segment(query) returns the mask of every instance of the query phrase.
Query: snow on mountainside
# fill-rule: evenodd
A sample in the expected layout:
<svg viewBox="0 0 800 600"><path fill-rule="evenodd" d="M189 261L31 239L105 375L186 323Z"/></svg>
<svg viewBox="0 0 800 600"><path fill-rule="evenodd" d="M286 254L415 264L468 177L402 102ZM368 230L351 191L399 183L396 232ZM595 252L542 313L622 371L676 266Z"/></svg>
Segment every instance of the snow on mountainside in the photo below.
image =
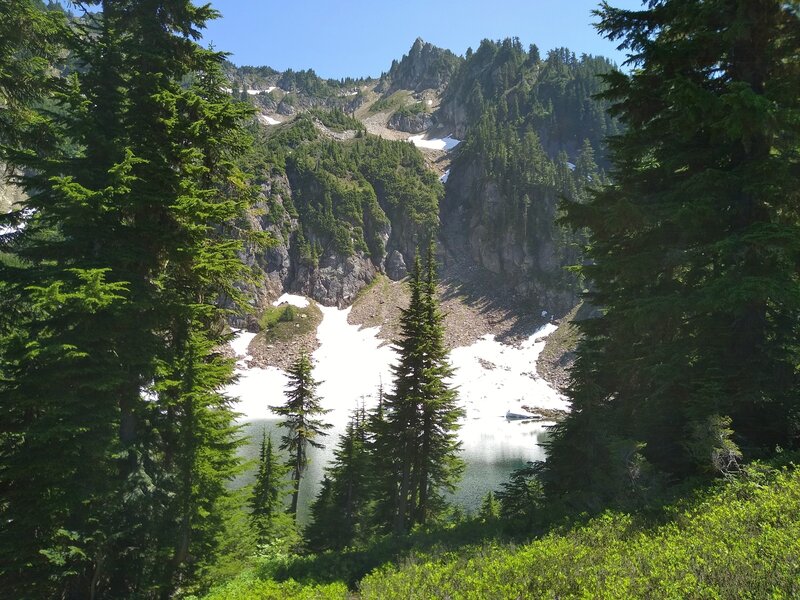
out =
<svg viewBox="0 0 800 600"><path fill-rule="evenodd" d="M425 133L407 138L409 141L419 148L423 148L449 151L456 147L461 141L453 138L449 135L442 138L434 138L426 139Z"/></svg>

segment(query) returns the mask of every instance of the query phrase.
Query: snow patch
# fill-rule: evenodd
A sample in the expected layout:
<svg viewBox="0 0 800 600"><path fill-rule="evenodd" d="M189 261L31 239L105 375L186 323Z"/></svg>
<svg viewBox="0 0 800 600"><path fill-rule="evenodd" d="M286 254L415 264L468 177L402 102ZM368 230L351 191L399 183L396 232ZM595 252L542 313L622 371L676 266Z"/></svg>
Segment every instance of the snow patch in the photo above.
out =
<svg viewBox="0 0 800 600"><path fill-rule="evenodd" d="M307 308L309 305L309 301L305 296L296 295L285 293L272 303L273 306L278 306L285 303L293 306L299 308Z"/></svg>
<svg viewBox="0 0 800 600"><path fill-rule="evenodd" d="M522 412L521 405L568 410L568 401L537 374L536 363L545 343L545 338L558 327L548 323L517 347L501 344L490 333L469 346L455 348L450 354L450 361L455 370L451 383L458 388L460 405L465 409L464 425L459 437L468 445L485 435L487 424L498 429L497 436L508 435L505 411ZM313 355L314 376L320 383L319 391L323 407L332 411L325 418L336 426L345 424L352 409L362 402L369 408L376 406L379 385L383 384L385 393L391 390L391 367L399 359L394 349L378 338L379 327L360 328L347 322L350 309L320 306L323 317L317 331L319 346ZM247 368L247 348L255 333L238 332L231 345L240 360L237 364L238 381L226 390L227 394L240 398L235 408L247 419L268 418L267 404L280 404L285 401L286 374L278 368ZM308 306L308 298L284 293L274 304L288 303L301 308Z"/></svg>
<svg viewBox="0 0 800 600"><path fill-rule="evenodd" d="M538 357L545 345L545 338L557 328L554 324L547 324L532 335L517 348L498 342L492 334L485 335L471 346L456 348L451 352L450 359L456 370L452 383L458 387L467 412L467 419L504 416L506 411L521 412L521 405L568 410L568 401L537 374L536 365ZM489 363L495 368L485 368Z"/></svg>
<svg viewBox="0 0 800 600"><path fill-rule="evenodd" d="M278 406L285 403L284 391L288 383L288 377L285 372L275 367L259 368L240 368L236 370L238 380L226 388L225 392L228 396L237 399L233 407L240 415L239 420L246 421L268 418L277 416L268 409L269 405Z"/></svg>
<svg viewBox="0 0 800 600"><path fill-rule="evenodd" d="M250 343L256 335L255 333L244 331L238 331L233 340L231 340L230 345L237 357L246 357L248 348Z"/></svg>
<svg viewBox="0 0 800 600"><path fill-rule="evenodd" d="M445 183L449 180L450 169L446 169L440 178L440 182Z"/></svg>
<svg viewBox="0 0 800 600"><path fill-rule="evenodd" d="M536 375L536 360L544 345L545 337L557 328L550 324L537 331L517 348L502 344L489 335L469 346L454 349L449 357L456 370L451 382L458 387L459 405L466 409L458 434L467 468L456 495L458 504L477 510L476 500L507 480L510 464L546 459L541 443L546 437L548 424L543 421L510 421L505 418L506 411L522 412L521 405L566 408L568 402ZM321 382L318 389L323 408L332 410L322 418L335 426L322 441L327 448L316 452L305 478L301 494L312 497L317 493L326 463L332 460L338 434L342 435L351 411L362 403L369 409L376 406L378 386L382 383L387 393L391 387L391 365L397 361L397 353L378 338L379 328L360 328L347 322L350 310L319 306L324 316L316 333L321 346L313 353L315 379ZM233 407L239 414L240 422L279 418L268 407L285 404L289 379L285 372L275 367L248 368L246 358L237 363L237 380L225 389L225 393L235 400ZM238 356L243 356L252 334L239 331L232 344ZM283 295L277 303L287 299L309 301L299 296Z"/></svg>
<svg viewBox="0 0 800 600"><path fill-rule="evenodd" d="M407 139L409 141L419 148L423 148L448 151L462 142L453 138L449 135L443 138L423 139L425 134L420 134L418 135L411 136Z"/></svg>
<svg viewBox="0 0 800 600"><path fill-rule="evenodd" d="M347 322L351 307L341 310L335 307L319 306L324 316L316 334L320 344L312 357L315 363L314 377L321 382L318 391L323 400L323 407L333 411L325 417L335 425L342 425L347 422L351 410L362 401L368 409L377 405L379 387L382 382L387 392L391 382L390 366L396 361L397 356L393 349L378 338L379 328L360 328Z"/></svg>
<svg viewBox="0 0 800 600"><path fill-rule="evenodd" d="M260 114L258 114L258 119L263 123L267 125L277 125L281 123L282 122L266 115Z"/></svg>

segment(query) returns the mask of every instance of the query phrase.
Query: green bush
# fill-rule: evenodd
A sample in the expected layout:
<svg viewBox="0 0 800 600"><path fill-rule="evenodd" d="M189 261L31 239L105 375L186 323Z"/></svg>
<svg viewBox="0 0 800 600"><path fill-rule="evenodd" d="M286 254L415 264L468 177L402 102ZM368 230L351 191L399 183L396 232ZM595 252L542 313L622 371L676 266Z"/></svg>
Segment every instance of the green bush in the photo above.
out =
<svg viewBox="0 0 800 600"><path fill-rule="evenodd" d="M227 583L214 589L203 600L343 600L348 597L347 588L343 583L337 583L322 585L304 585L293 580L278 582L256 578L250 573L246 573Z"/></svg>
<svg viewBox="0 0 800 600"><path fill-rule="evenodd" d="M363 599L509 598L800 598L800 473L781 470L767 486L755 469L747 476L683 510L676 510L669 522L650 526L627 514L605 514L576 529L550 534L518 550L494 544L438 559L418 558L399 567L388 565L364 578L360 588Z"/></svg>

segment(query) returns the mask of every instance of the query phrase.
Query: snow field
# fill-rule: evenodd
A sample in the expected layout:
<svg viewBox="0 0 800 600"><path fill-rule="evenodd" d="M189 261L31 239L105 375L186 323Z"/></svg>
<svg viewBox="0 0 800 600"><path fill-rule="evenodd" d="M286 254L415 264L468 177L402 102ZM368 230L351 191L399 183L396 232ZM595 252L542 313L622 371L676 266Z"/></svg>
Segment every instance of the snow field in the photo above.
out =
<svg viewBox="0 0 800 600"><path fill-rule="evenodd" d="M449 135L444 138L423 139L425 134L420 134L418 135L411 136L407 139L416 146L420 148L449 151L460 143L462 142L453 138Z"/></svg>
<svg viewBox="0 0 800 600"><path fill-rule="evenodd" d="M563 409L569 408L566 399L536 374L536 361L545 343L545 338L557 328L554 324L547 324L528 338L517 348L500 343L489 334L469 346L456 348L450 353L450 361L455 370L451 383L458 388L460 404L465 408L464 430L470 429L469 422L505 422L504 416L507 410L522 412L521 405ZM360 328L347 322L350 309L320 306L323 316L317 332L320 347L313 353L314 377L321 383L318 389L324 408L332 410L326 417L336 425L346 423L351 410L362 402L369 408L376 404L378 388L382 383L386 392L391 386L391 366L398 359L395 350L378 338L379 328ZM270 417L265 404L281 404L284 400L285 374L277 368L246 368L246 350L255 334L239 331L231 345L238 356L245 359L239 362L239 381L227 390L230 395L239 397L237 408L246 420ZM272 304L288 303L301 308L309 306L309 300L301 296L285 294ZM258 398L270 398L269 402L259 403Z"/></svg>

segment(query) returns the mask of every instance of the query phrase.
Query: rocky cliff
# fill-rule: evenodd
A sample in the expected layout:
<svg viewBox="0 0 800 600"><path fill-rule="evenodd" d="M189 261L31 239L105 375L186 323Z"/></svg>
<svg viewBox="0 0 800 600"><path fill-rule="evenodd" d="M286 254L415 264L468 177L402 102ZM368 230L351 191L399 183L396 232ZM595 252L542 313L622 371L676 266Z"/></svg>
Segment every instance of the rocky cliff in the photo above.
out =
<svg viewBox="0 0 800 600"><path fill-rule="evenodd" d="M449 82L452 75L463 60L450 51L435 46L417 37L408 54L404 55L400 61L393 61L390 70L383 76L380 84L382 91L389 93L402 89L419 92L427 89L440 90L444 89Z"/></svg>
<svg viewBox="0 0 800 600"><path fill-rule="evenodd" d="M603 88L598 75L612 68L606 60L584 56L579 59L564 49L552 51L543 60L534 45L525 52L517 40L506 40L499 43L484 41L475 53L470 52L445 91L436 118L463 140L451 165L441 210L442 240L452 256L469 260L498 277L511 292L534 302L552 315L563 316L576 305L580 282L566 268L579 261L580 238L556 224L560 201L583 202L590 186L602 183L604 175L598 163L602 161L603 137L616 131L616 124L606 115L604 106L591 98Z"/></svg>
<svg viewBox="0 0 800 600"><path fill-rule="evenodd" d="M275 128L258 151L263 161L257 168L260 185L260 200L248 215L253 230L267 232L275 242L269 247L248 246L243 259L256 271L256 284L250 286L255 306L262 307L285 291L306 295L325 305L348 306L359 291L381 272L397 280L404 276L418 244L434 235L438 222L438 205L444 190L435 175L426 168L422 155L412 144L392 142L369 136L340 141L322 134L314 117L305 114L294 124Z"/></svg>
<svg viewBox="0 0 800 600"><path fill-rule="evenodd" d="M286 291L303 293L325 304L346 305L379 272L396 279L403 277L417 245L441 223L439 237L447 257L479 268L498 282L499 288L559 317L574 307L580 282L565 269L577 261L580 240L555 224L560 200L582 202L587 186L603 182L603 136L615 133L617 125L593 97L603 86L598 76L612 67L604 58L577 56L562 48L541 57L535 45L524 51L518 40L486 41L463 59L418 39L402 60L396 62L373 88L362 79L357 90L345 82L324 82L310 72L267 75L284 88L254 98L296 121L291 127L281 126L268 153L275 166L263 191L264 201L257 225L272 234L278 244L260 254L253 252L246 258L264 275L258 303ZM372 118L380 111L384 116L382 135L402 137L391 130L442 137L448 133L463 142L453 151L424 150L425 156L408 143L362 138L361 125L344 122L342 116ZM350 129L320 140L302 125L309 113L322 118L317 107L332 104L343 107L333 123ZM449 168L445 194L428 165L440 173Z"/></svg>
<svg viewBox="0 0 800 600"><path fill-rule="evenodd" d="M376 261L367 252L357 251L350 255L339 253L332 247L315 258L308 257L305 249L309 243L314 244L317 238L312 230L305 235L300 221L293 211L291 184L286 174L278 174L261 185L260 201L249 212L250 227L255 231L268 233L273 243L266 246L248 244L242 257L255 273L254 282L247 286L256 308L262 309L282 293L288 291L308 296L325 305L345 306L351 303L358 291L372 280L378 272L385 272L385 256ZM389 231L380 231L380 235L388 240Z"/></svg>

